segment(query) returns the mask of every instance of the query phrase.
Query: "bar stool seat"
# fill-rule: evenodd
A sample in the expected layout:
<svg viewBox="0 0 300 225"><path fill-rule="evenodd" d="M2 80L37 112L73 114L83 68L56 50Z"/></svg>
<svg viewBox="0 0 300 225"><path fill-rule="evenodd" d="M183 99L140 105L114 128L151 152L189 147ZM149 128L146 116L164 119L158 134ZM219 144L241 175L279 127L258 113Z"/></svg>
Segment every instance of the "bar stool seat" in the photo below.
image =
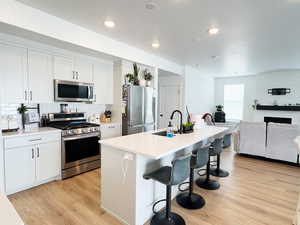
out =
<svg viewBox="0 0 300 225"><path fill-rule="evenodd" d="M210 174L216 177L227 177L229 176L229 172L225 170L220 168L221 160L221 156L220 158L221 152L217 154L217 168L213 169L210 170ZM222 150L231 146L231 134L226 134L223 139L223 143Z"/></svg>
<svg viewBox="0 0 300 225"><path fill-rule="evenodd" d="M172 161L172 167L168 166L165 166L144 175L144 179L152 179L166 185L166 199L157 201L153 206L153 211L155 215L151 219L150 225L184 225L186 224L183 218L179 215L171 211L171 188L173 185L177 185L187 179L189 175L190 165L190 161L191 155L187 155L177 158ZM166 201L166 209L159 212L154 212L155 205L162 201Z"/></svg>
<svg viewBox="0 0 300 225"><path fill-rule="evenodd" d="M185 184L189 183L189 190L188 192L184 192L178 195L177 194L176 200L178 204L184 208L189 209L199 209L205 206L205 199L201 196L193 192L194 178L194 170L198 168L200 168L206 165L208 161L209 155L209 145L205 145L207 146L202 146L194 151L193 150L193 154L191 158L190 167L190 176L189 181L181 184Z"/></svg>
<svg viewBox="0 0 300 225"><path fill-rule="evenodd" d="M210 157L213 156L217 156L222 150L223 136L222 138L218 138L214 140L209 149L209 158L207 164L206 174L206 178L205 179L201 178L197 179L196 182L197 186L208 190L216 190L220 188L220 185L218 181L210 179Z"/></svg>

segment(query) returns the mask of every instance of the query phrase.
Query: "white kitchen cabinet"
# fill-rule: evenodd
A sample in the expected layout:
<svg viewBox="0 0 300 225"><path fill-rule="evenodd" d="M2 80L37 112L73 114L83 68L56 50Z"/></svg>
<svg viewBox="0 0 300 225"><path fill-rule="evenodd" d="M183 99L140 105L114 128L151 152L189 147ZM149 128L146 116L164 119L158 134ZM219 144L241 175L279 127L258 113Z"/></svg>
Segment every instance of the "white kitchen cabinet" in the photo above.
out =
<svg viewBox="0 0 300 225"><path fill-rule="evenodd" d="M74 69L76 76L76 80L79 82L88 83L92 83L93 81L93 65L91 61L83 57L76 57L74 61Z"/></svg>
<svg viewBox="0 0 300 225"><path fill-rule="evenodd" d="M1 94L0 98L2 103L22 103L28 101L28 95L26 87L27 87L27 49L21 47L10 45L0 43L0 61L2 62L0 68L0 94Z"/></svg>
<svg viewBox="0 0 300 225"><path fill-rule="evenodd" d="M54 94L53 83L53 78L51 64L51 55L46 53L30 49L28 51L28 85L29 101L33 103L49 103L53 102Z"/></svg>
<svg viewBox="0 0 300 225"><path fill-rule="evenodd" d="M95 103L98 104L113 104L113 63L107 62L95 62L94 65L93 79L94 83L94 93Z"/></svg>
<svg viewBox="0 0 300 225"><path fill-rule="evenodd" d="M102 124L100 125L101 133L101 139L106 139L114 137L122 136L122 133L121 124L117 123L113 123L115 124Z"/></svg>
<svg viewBox="0 0 300 225"><path fill-rule="evenodd" d="M76 79L75 74L73 68L73 59L72 57L62 56L55 55L53 59L53 70L55 79L62 80L71 81L75 81Z"/></svg>
<svg viewBox="0 0 300 225"><path fill-rule="evenodd" d="M41 182L42 181L47 180L58 175L60 173L61 163L60 142L52 142L48 143L43 143L36 146L36 174L37 182Z"/></svg>
<svg viewBox="0 0 300 225"><path fill-rule="evenodd" d="M5 179L6 193L12 193L24 187L27 187L33 184L35 180L35 146L31 146L21 147L10 149L5 152Z"/></svg>
<svg viewBox="0 0 300 225"><path fill-rule="evenodd" d="M39 134L5 138L4 141L4 146L5 178L5 190L6 194L10 194L33 187L34 186L60 178L61 166L61 147L60 132L53 132L55 133Z"/></svg>

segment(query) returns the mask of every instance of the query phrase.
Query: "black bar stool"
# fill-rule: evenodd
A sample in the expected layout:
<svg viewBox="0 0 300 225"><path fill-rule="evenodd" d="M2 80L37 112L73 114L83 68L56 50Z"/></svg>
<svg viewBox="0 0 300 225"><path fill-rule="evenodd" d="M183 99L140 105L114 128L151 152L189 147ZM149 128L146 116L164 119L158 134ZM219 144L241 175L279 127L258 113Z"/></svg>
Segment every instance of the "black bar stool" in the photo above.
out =
<svg viewBox="0 0 300 225"><path fill-rule="evenodd" d="M213 169L210 170L210 174L216 177L227 177L229 176L229 172L220 168L221 160L220 155L222 154L220 153L218 154L217 155L217 168ZM231 134L228 134L224 136L223 141L223 149L227 148L231 146Z"/></svg>
<svg viewBox="0 0 300 225"><path fill-rule="evenodd" d="M201 178L197 179L196 182L197 186L209 190L216 190L220 188L220 185L218 181L210 179L210 157L218 155L222 150L223 138L218 138L214 140L209 149L209 158L207 164L206 174L206 178L205 179Z"/></svg>
<svg viewBox="0 0 300 225"><path fill-rule="evenodd" d="M156 214L152 217L150 225L185 225L184 219L179 215L175 213L171 212L171 189L172 185L177 185L181 183L188 178L190 169L190 161L191 155L180 157L172 161L172 167L166 166L160 168L154 171L144 175L144 179L152 179L166 185L166 199L156 202L153 206L153 212ZM162 201L166 201L166 206L165 210L159 212L155 212L154 209L157 203Z"/></svg>
<svg viewBox="0 0 300 225"><path fill-rule="evenodd" d="M209 159L209 150L210 146L208 144L207 146L203 146L193 151L193 154L191 158L190 167L190 173L189 182L181 183L185 184L189 183L189 188L188 192L184 192L178 195L177 194L176 200L178 204L184 208L189 209L198 209L202 208L205 204L205 201L203 197L197 194L193 193L194 175L194 170L198 168L200 168L206 165ZM180 188L180 184L179 189L180 191Z"/></svg>

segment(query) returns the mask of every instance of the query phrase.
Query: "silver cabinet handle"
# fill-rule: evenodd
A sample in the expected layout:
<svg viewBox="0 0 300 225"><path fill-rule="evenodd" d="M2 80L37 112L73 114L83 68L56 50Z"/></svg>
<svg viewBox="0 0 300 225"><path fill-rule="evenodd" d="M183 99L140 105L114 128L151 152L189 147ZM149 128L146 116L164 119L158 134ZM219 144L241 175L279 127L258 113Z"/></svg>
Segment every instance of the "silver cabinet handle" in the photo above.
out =
<svg viewBox="0 0 300 225"><path fill-rule="evenodd" d="M29 140L30 142L39 141L43 139L41 138L37 138L39 139L31 139Z"/></svg>
<svg viewBox="0 0 300 225"><path fill-rule="evenodd" d="M75 71L72 71L73 77L72 75L72 79L75 79Z"/></svg>
<svg viewBox="0 0 300 225"><path fill-rule="evenodd" d="M25 90L25 101L27 101L27 90Z"/></svg>
<svg viewBox="0 0 300 225"><path fill-rule="evenodd" d="M32 102L32 98L33 94L32 96L32 91L30 91L30 99Z"/></svg>
<svg viewBox="0 0 300 225"><path fill-rule="evenodd" d="M79 78L79 74L80 73L76 72L76 77L77 81Z"/></svg>
<svg viewBox="0 0 300 225"><path fill-rule="evenodd" d="M34 159L34 149L32 149L32 159Z"/></svg>
<svg viewBox="0 0 300 225"><path fill-rule="evenodd" d="M39 146L38 148L37 146L37 156L39 159L40 155Z"/></svg>

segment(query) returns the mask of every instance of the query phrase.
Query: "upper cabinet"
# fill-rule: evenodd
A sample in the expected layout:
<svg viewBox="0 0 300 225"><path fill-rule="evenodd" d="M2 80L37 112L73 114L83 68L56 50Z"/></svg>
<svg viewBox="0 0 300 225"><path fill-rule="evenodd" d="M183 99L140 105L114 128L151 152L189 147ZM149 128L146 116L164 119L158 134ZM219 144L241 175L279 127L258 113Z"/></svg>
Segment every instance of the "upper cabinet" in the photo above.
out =
<svg viewBox="0 0 300 225"><path fill-rule="evenodd" d="M113 63L107 62L98 62L94 63L94 70L93 74L94 86L95 89L94 93L95 103L98 104L113 104Z"/></svg>
<svg viewBox="0 0 300 225"><path fill-rule="evenodd" d="M89 60L89 59L82 57L78 57L58 56L57 54L54 58L53 66L54 74L55 79L68 81L81 82L88 83L92 83L93 77L93 65Z"/></svg>
<svg viewBox="0 0 300 225"><path fill-rule="evenodd" d="M49 103L53 102L54 94L53 83L53 76L51 64L51 56L50 54L39 51L28 49L28 83L29 101L35 103Z"/></svg>
<svg viewBox="0 0 300 225"><path fill-rule="evenodd" d="M74 72L76 76L76 80L79 82L88 83L92 83L93 81L93 64L89 59L82 57L76 57L74 60Z"/></svg>
<svg viewBox="0 0 300 225"><path fill-rule="evenodd" d="M18 44L11 44L8 42L0 42L0 59L2 63L0 67L0 102L5 104L34 103L54 103L54 79L84 83L90 83L94 84L94 99L96 104L113 104L113 61L105 61L87 56L78 55L63 51L54 53L51 49L29 46L31 47L23 47Z"/></svg>
<svg viewBox="0 0 300 225"><path fill-rule="evenodd" d="M75 81L76 78L75 75L73 68L73 59L72 57L60 56L55 55L53 59L53 70L55 79L61 80L74 81Z"/></svg>
<svg viewBox="0 0 300 225"><path fill-rule="evenodd" d="M28 101L29 94L27 90L27 49L20 47L11 45L1 44L0 42L0 61L2 62L0 68L0 91L1 95L0 97L2 103L23 103Z"/></svg>

